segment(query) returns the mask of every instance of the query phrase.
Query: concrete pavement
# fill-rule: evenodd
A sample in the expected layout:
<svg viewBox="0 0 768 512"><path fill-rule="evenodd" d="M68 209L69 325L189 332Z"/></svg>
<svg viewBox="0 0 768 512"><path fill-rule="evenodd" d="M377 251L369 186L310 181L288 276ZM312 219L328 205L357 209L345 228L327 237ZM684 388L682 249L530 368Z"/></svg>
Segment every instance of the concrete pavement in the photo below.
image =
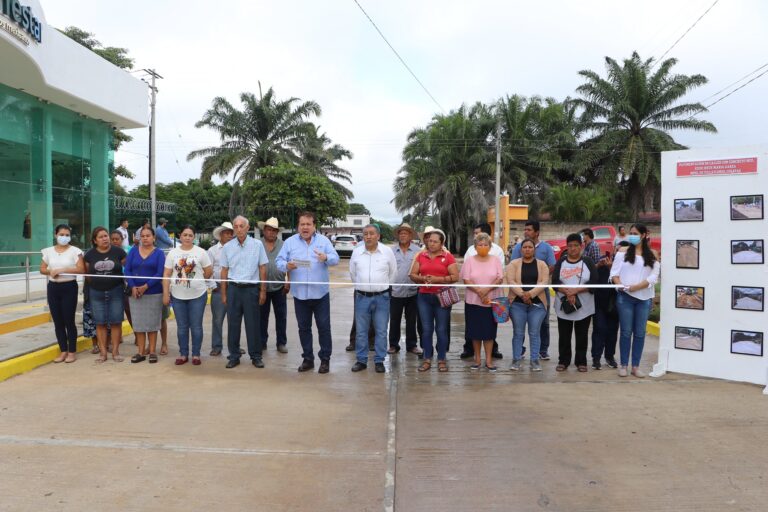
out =
<svg viewBox="0 0 768 512"><path fill-rule="evenodd" d="M351 323L351 293L347 287L332 290L334 353L330 375L295 372L301 358L292 306L289 302L289 354L278 354L272 345L265 356L266 369L253 368L245 357L239 367L226 371L224 359L204 356L203 366L173 366L174 352L156 364L94 363L95 356L83 353L75 364L50 364L0 384L0 510L240 510L343 511L352 510L633 511L638 510L763 511L768 500L768 409L760 387L677 375L656 379L620 379L614 370L556 373L554 360L544 364L543 373L471 372L458 357L464 337L461 307L453 315L450 372L419 374L416 357L402 352L389 361L389 374L350 373L355 355L344 352ZM646 370L655 360L658 340L650 337L644 358ZM503 353L510 355L511 325L504 325L499 337ZM204 354L210 349L209 318L206 314ZM171 348L175 345L175 323L171 323ZM343 279L343 266L333 272Z"/></svg>

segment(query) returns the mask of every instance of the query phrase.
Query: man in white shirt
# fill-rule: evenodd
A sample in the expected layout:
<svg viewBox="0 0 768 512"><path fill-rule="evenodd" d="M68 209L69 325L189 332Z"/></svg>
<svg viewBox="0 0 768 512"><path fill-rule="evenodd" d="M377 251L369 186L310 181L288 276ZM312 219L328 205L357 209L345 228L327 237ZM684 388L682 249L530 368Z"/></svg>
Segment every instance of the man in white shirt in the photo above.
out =
<svg viewBox="0 0 768 512"><path fill-rule="evenodd" d="M131 245L131 241L129 240L128 225L128 221L125 217L120 220L120 225L115 230L121 233L122 239L122 248L127 252Z"/></svg>
<svg viewBox="0 0 768 512"><path fill-rule="evenodd" d="M497 244L492 242L489 255L497 257L501 264L503 270L506 265L506 260L504 250ZM472 340L467 337L465 328L465 342L461 356L460 354L461 359L474 358L474 350ZM492 231L489 223L480 223L475 226L473 230L473 238L482 232L492 236ZM498 343L494 340L492 355L494 359L503 359L503 354L498 351ZM477 254L474 244L469 246L464 256L464 261L467 261L468 258ZM466 311L466 302L465 309Z"/></svg>
<svg viewBox="0 0 768 512"><path fill-rule="evenodd" d="M213 268L213 274L209 286L212 291L210 301L210 306L212 318L211 329L211 356L220 356L223 348L223 325L226 314L226 306L222 301L221 290L222 288L218 280L221 279L221 265L220 254L224 245L234 237L234 229L232 223L225 222L213 230L213 237L219 242L208 249L208 254L211 260Z"/></svg>
<svg viewBox="0 0 768 512"><path fill-rule="evenodd" d="M387 353L387 328L389 320L391 284L396 279L397 265L394 254L390 248L380 243L380 230L377 225L369 224L363 230L364 245L358 246L353 250L349 265L351 278L355 286L356 357L357 361L352 368L353 373L366 370L369 350L367 335L371 321L375 329L375 372L385 373L384 361Z"/></svg>

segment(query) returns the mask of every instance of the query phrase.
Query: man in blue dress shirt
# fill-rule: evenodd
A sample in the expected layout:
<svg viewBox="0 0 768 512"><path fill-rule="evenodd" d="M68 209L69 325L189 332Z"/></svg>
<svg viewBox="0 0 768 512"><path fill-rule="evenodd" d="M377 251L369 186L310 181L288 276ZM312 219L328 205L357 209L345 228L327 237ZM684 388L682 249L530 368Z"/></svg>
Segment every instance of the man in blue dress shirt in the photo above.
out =
<svg viewBox="0 0 768 512"><path fill-rule="evenodd" d="M301 212L298 218L298 233L285 240L276 260L278 270L289 273L296 317L298 325L303 360L297 371L305 372L314 368L312 321L313 315L317 326L320 348L318 355L321 361L318 373L329 373L329 362L332 352L332 342L330 318L329 278L328 267L338 265L339 257L329 239L316 231L316 215L311 212ZM300 284L303 282L321 283L319 284Z"/></svg>
<svg viewBox="0 0 768 512"><path fill-rule="evenodd" d="M223 246L220 254L221 274L221 301L227 307L228 329L228 360L226 368L233 368L240 364L240 354L241 323L244 319L248 352L253 365L258 368L263 368L259 307L266 301L266 277L268 257L261 241L248 236L249 220L242 216L237 216L233 222L235 237Z"/></svg>

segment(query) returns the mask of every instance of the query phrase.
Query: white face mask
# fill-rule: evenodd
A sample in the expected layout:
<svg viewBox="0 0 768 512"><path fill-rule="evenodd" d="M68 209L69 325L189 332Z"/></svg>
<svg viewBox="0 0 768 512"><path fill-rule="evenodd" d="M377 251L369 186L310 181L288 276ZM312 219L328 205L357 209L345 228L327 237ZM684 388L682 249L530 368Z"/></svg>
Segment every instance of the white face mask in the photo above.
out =
<svg viewBox="0 0 768 512"><path fill-rule="evenodd" d="M56 237L57 243L60 245L65 246L69 244L71 240L71 237L66 235L60 235Z"/></svg>

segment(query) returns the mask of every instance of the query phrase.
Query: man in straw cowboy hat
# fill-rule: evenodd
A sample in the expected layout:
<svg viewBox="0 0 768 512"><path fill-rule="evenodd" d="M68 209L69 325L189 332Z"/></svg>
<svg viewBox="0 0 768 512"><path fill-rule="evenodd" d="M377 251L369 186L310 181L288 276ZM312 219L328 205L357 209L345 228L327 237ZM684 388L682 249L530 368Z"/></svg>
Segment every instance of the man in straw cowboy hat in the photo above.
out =
<svg viewBox="0 0 768 512"><path fill-rule="evenodd" d="M262 241L268 258L267 273L267 297L265 303L260 306L260 321L262 350L266 350L268 346L268 329L270 312L273 307L275 318L276 346L279 353L287 353L287 336L286 332L287 318L287 301L286 297L290 289L290 284L286 280L286 274L278 269L276 265L276 258L283 246L278 219L272 217L263 222L258 222L258 226L262 234Z"/></svg>
<svg viewBox="0 0 768 512"><path fill-rule="evenodd" d="M397 273L393 285L390 302L389 354L400 352L400 342L402 317L405 312L405 342L407 351L419 355L423 354L420 347L421 329L416 302L418 289L414 286L397 286L397 284L413 284L408 275L415 255L419 252L419 248L413 241L418 235L408 223L403 223L394 230L399 244L393 249L397 266Z"/></svg>
<svg viewBox="0 0 768 512"><path fill-rule="evenodd" d="M221 280L221 267L220 254L224 245L234 237L234 229L232 223L227 221L216 227L213 231L213 238L219 242L212 246L208 250L208 254L211 260L213 268L212 280L210 281L209 288L211 288L210 306L212 318L211 327L211 356L217 356L221 355L223 347L223 325L226 314L226 305L222 302L221 293L221 286L218 280Z"/></svg>

